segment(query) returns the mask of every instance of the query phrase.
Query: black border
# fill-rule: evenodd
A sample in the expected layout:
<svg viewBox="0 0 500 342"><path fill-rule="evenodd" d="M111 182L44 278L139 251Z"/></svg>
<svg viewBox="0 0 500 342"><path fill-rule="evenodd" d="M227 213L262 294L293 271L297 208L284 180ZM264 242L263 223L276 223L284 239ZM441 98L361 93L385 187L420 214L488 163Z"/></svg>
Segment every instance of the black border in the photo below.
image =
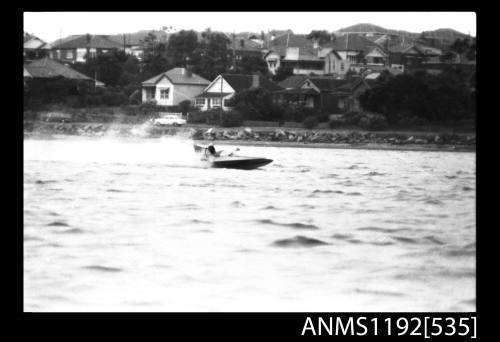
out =
<svg viewBox="0 0 500 342"><path fill-rule="evenodd" d="M4 230L12 230L13 237L4 242L15 251L9 255L20 257L19 264L10 262L11 258L4 259L11 265L17 265L14 272L9 273L9 283L14 284L14 292L8 292L8 299L14 299L14 310L21 320L23 336L26 332L33 337L79 338L127 337L145 340L155 337L166 339L176 336L183 338L199 337L232 338L257 338L274 337L286 339L299 337L306 316L333 316L354 317L375 315L381 317L399 317L404 313L232 313L91 313L23 313L23 228L16 225L4 225ZM9 129L4 129L4 133L7 137L6 150L13 154L8 156L14 166L4 165L14 175L10 175L6 183L14 188L13 192L8 191L7 203L13 208L7 212L14 215L16 223L23 222L23 192L18 191L16 183L21 187L23 183L23 120L20 114L21 110L15 107L5 111ZM478 317L479 337L484 336L480 330L494 327L494 322L485 313L486 307L490 300L480 289L480 283L484 284L486 275L491 272L495 272L495 268L482 263L491 259L486 253L492 250L486 247L487 236L485 230L497 228L480 218L485 213L477 200L486 183L477 182L476 210L477 214L476 238L477 244L476 269L476 313L469 313ZM485 112L481 112L481 103L487 96L477 96L478 111L476 131L477 136L476 171L483 164L481 176L486 168L486 161L495 155L487 153L487 146L492 144L485 130L487 126L485 115L494 115L495 107L486 108ZM20 16L19 27L9 29L14 42L8 46L17 46L21 40L23 16L23 11L49 11L55 3L45 4L45 8L39 8L40 4L16 9L16 15ZM22 82L17 68L7 68L14 74L8 80L14 80L21 98L15 104L22 104ZM481 27L478 8L461 10L476 12L478 29ZM339 11L338 3L332 5L324 4L331 11ZM104 10L102 6L94 6L94 11L113 11L110 6ZM224 11L225 4L219 2L215 7ZM461 315L454 313L430 314L445 316ZM351 5L351 9L343 7L342 11L354 11L356 6ZM377 11L381 10L380 6L372 4L372 10ZM289 6L281 6L273 11L286 10ZM306 7L324 7L320 3ZM406 315L420 316L424 314L408 313ZM123 3L118 9L130 7ZM485 35L484 41L485 49L488 41ZM480 60L487 55L478 54ZM79 10L92 11L87 8L79 8ZM17 60L22 61L20 51ZM342 337L325 336L329 339ZM260 8L267 11L268 5ZM487 65L495 65L484 62L485 70ZM162 11L169 11L173 8L166 8ZM64 9L64 11L73 11L76 9ZM205 4L200 7L212 7ZM480 34L488 34L486 30ZM412 9L418 12L422 9ZM381 341L388 339L380 337ZM491 75L496 78L495 72Z"/></svg>

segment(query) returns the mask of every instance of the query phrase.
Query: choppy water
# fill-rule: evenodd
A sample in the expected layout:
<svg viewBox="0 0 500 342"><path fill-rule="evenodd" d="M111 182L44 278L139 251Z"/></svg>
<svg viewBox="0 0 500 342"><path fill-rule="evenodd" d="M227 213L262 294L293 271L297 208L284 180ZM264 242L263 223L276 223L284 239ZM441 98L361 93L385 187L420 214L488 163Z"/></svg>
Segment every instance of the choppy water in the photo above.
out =
<svg viewBox="0 0 500 342"><path fill-rule="evenodd" d="M321 149L241 146L240 154L274 158L273 164L251 171L206 168L195 155L190 141L171 139L128 139L57 137L52 139L24 139L24 299L26 311L331 311L475 311L475 178L475 153Z"/></svg>

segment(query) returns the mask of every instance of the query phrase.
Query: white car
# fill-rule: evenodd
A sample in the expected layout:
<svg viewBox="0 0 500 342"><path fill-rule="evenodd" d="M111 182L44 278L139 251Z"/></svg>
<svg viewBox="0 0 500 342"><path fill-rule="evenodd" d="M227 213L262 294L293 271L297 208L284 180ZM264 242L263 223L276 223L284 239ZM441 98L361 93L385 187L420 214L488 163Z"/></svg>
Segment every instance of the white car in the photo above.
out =
<svg viewBox="0 0 500 342"><path fill-rule="evenodd" d="M167 125L180 126L186 124L186 120L183 119L176 115L164 115L163 117L157 118L153 120L153 124L156 125L162 126Z"/></svg>

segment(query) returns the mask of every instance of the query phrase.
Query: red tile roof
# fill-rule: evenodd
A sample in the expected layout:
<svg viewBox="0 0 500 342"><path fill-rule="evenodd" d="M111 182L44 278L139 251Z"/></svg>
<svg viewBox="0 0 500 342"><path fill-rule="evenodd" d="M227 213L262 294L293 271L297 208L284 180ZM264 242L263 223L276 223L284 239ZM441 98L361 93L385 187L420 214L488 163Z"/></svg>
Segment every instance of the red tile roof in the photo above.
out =
<svg viewBox="0 0 500 342"><path fill-rule="evenodd" d="M200 85L207 86L211 82L194 73L188 74L186 68L174 68L166 72L160 74L146 81L142 82L143 85L154 85L161 80L164 76L168 78L171 83L175 84L181 84Z"/></svg>
<svg viewBox="0 0 500 342"><path fill-rule="evenodd" d="M294 75L290 76L284 80L278 83L281 87L288 89L291 88L295 88L301 85L304 80L309 77L306 75Z"/></svg>
<svg viewBox="0 0 500 342"><path fill-rule="evenodd" d="M59 49L65 49L86 48L88 43L87 40L87 34L83 35L76 35L68 37L61 41L54 43L54 48ZM115 41L110 39L107 35L90 35L90 39L89 46L91 48L108 49L119 48L123 48L123 44L120 44Z"/></svg>
<svg viewBox="0 0 500 342"><path fill-rule="evenodd" d="M94 81L93 79L79 72L46 57L32 62L29 64L25 65L25 68L33 78L46 78L63 77L68 79L81 80Z"/></svg>
<svg viewBox="0 0 500 342"><path fill-rule="evenodd" d="M231 74L222 74L224 80L237 92L247 89L251 88L253 83L253 75ZM267 90L272 91L281 90L282 88L277 84L268 80L264 77L259 75L259 87L263 88Z"/></svg>
<svg viewBox="0 0 500 342"><path fill-rule="evenodd" d="M366 54L376 47L380 49L385 52L385 50L383 47L364 37L356 34L346 34L341 36L337 36L334 41L327 44L326 47L333 47L337 51L361 51Z"/></svg>

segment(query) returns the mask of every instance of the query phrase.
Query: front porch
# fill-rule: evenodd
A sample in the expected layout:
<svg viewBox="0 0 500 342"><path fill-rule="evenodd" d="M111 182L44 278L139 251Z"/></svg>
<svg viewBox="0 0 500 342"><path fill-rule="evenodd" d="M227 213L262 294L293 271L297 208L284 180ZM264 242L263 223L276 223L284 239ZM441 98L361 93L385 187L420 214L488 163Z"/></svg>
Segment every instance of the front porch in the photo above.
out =
<svg viewBox="0 0 500 342"><path fill-rule="evenodd" d="M194 106L198 109L204 111L212 109L217 109L221 108L221 99L222 101L222 110L228 110L231 108L228 104L228 100L232 97L233 93L223 93L209 92L205 92L195 97L195 101Z"/></svg>

